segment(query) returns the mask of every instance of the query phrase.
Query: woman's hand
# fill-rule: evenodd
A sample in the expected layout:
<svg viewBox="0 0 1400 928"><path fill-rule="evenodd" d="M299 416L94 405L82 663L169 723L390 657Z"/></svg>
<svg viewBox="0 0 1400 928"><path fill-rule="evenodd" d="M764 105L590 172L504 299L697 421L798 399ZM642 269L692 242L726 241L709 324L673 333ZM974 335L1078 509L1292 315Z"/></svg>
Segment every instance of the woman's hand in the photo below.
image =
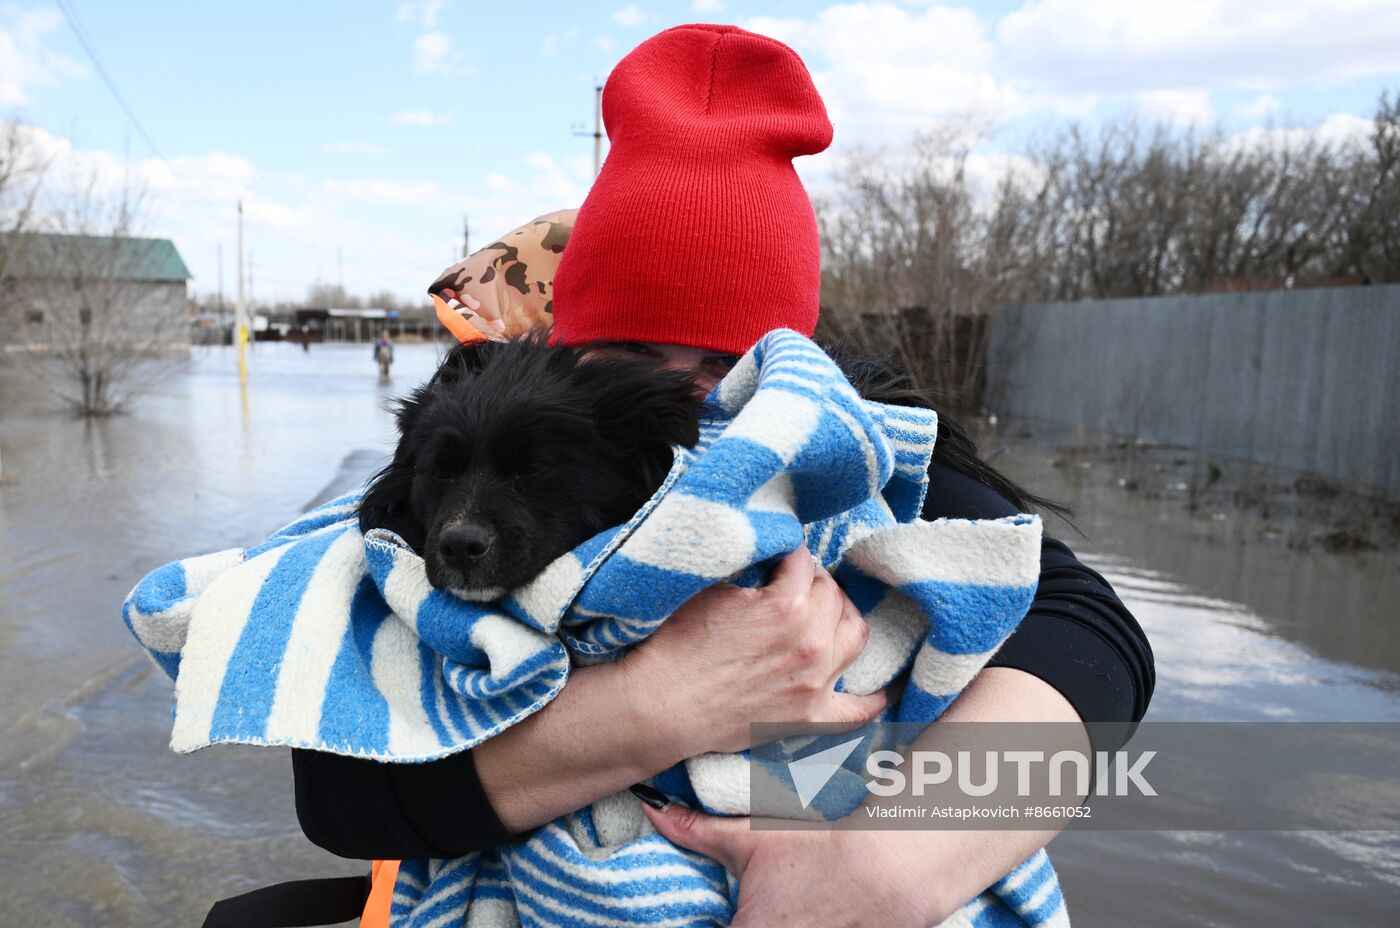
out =
<svg viewBox="0 0 1400 928"><path fill-rule="evenodd" d="M676 844L717 859L740 880L739 904L730 928L784 925L835 928L927 928L944 920L959 905L949 901L953 881L939 871L938 864L957 864L929 847L919 845L952 833L849 831L752 831L747 818L720 818L672 805L659 810L643 806L658 832Z"/></svg>
<svg viewBox="0 0 1400 928"><path fill-rule="evenodd" d="M855 727L876 716L886 703L883 692L862 697L834 692L835 680L862 650L868 633L864 620L830 577L815 567L804 547L783 560L769 585L755 590L723 585L702 591L667 620L658 631L618 662L576 669L554 702L473 749L476 772L501 822L512 832L522 832L639 782L688 757L708 751L735 751L748 745L751 721L833 722Z"/></svg>
<svg viewBox="0 0 1400 928"><path fill-rule="evenodd" d="M871 926L926 926L939 924L1050 841L1061 829L1021 830L799 831L751 830L749 819L711 816L670 804L659 810L644 804L644 810L659 832L676 844L715 858L740 879L740 899L732 927L776 925ZM1073 707L1055 688L1028 673L1012 668L994 667L983 670L935 724L915 740L915 747L936 745L941 723L998 722L1080 724L1075 750L1087 754L1092 747Z"/></svg>
<svg viewBox="0 0 1400 928"><path fill-rule="evenodd" d="M827 572L818 568L804 547L787 556L777 567L768 586L752 589L720 584L696 595L621 661L635 683L635 690L664 723L658 736L667 738L672 752L684 758L708 751L734 752L750 745L749 725L754 722L814 722L856 727L875 717L887 702L883 692L861 696L834 691L836 680L865 647L869 629L858 611Z"/></svg>

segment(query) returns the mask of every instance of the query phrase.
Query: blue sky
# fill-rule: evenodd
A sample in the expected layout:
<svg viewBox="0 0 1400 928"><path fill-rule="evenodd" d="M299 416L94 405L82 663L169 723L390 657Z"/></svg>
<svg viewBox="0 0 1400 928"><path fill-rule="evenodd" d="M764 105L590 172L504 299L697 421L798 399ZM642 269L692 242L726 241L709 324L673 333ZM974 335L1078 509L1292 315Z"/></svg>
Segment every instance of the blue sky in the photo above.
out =
<svg viewBox="0 0 1400 928"><path fill-rule="evenodd" d="M66 0L115 84L160 152L155 154L112 97L56 5L0 3L0 113L27 123L36 147L50 159L55 183L92 171L109 181L129 171L146 190L148 233L173 238L195 275L194 290L211 293L218 287L218 246L222 243L224 292L234 291L234 203L244 196L256 298L298 298L317 278L361 292L383 289L414 296L455 256L465 213L476 245L534 215L581 201L592 175L591 140L572 135L573 126L592 126L592 84L635 44L670 24L699 21L735 22L787 41L808 61L837 127L834 150L798 165L810 187L820 191L841 153L856 145L899 145L920 129L971 124L987 133L978 153L982 169L995 172L1023 142L1073 118L1090 122L1128 111L1181 124L1221 122L1228 131L1320 125L1338 139L1360 134L1382 88L1400 89L1400 3L1395 0L1135 0L1006 0L960 3L699 0L665 3L298 2L181 3L146 0Z"/></svg>

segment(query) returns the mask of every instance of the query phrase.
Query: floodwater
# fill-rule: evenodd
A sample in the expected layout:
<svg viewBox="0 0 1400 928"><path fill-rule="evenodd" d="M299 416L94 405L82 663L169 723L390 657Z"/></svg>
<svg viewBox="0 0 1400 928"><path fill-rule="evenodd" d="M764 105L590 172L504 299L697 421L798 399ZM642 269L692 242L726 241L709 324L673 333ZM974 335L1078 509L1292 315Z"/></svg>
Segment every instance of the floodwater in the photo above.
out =
<svg viewBox="0 0 1400 928"><path fill-rule="evenodd" d="M120 619L120 602L144 572L170 559L255 541L299 512L348 466L364 472L392 446L393 424L385 398L420 382L435 366L433 346L398 345L392 383L382 386L368 346L313 345L307 355L294 345L262 344L255 349L247 393L240 390L231 349L209 349L128 415L88 424L54 412L10 379L0 381L0 451L9 482L0 489L0 732L0 832L0 924L29 926L198 926L212 900L267 883L310 876L354 874L362 868L310 846L295 826L288 752L234 747L178 757L167 750L172 685L137 649Z"/></svg>
<svg viewBox="0 0 1400 928"><path fill-rule="evenodd" d="M336 487L366 473L391 445L393 424L383 400L426 377L436 359L432 346L399 346L392 384L380 385L366 346L259 345L247 391L240 391L230 351L212 348L127 416L88 424L52 411L0 367L0 452L9 482L0 487L0 770L0 923L7 925L185 926L199 923L212 900L274 881L362 871L309 845L295 825L287 751L219 746L185 757L168 752L171 684L141 655L120 621L120 601L144 571L175 557L254 541ZM1394 553L1303 554L1249 540L1231 521L1204 522L1047 465L1047 452L1012 441L997 463L1032 487L1073 504L1085 538L1054 528L1114 584L1147 630L1157 654L1158 687L1149 718L1161 721L1301 720L1400 721L1400 561ZM1053 846L1076 925L1390 925L1400 910L1400 835L1384 833L1084 833L1063 835Z"/></svg>
<svg viewBox="0 0 1400 928"><path fill-rule="evenodd" d="M1072 508L1076 530L1051 516L1046 531L1063 539L1111 582L1146 631L1155 653L1157 684L1146 722L1400 721L1400 554L1393 550L1339 555L1296 551L1281 543L1265 544L1245 514L1229 512L1193 517L1183 512L1179 499L1125 493L1091 469L1051 467L1054 449L1013 427L982 446L985 453L1001 451L994 464L1023 484ZM1400 917L1400 832L1068 832L1051 846L1076 926L1231 926L1394 925ZM1141 479L1176 480L1170 474Z"/></svg>

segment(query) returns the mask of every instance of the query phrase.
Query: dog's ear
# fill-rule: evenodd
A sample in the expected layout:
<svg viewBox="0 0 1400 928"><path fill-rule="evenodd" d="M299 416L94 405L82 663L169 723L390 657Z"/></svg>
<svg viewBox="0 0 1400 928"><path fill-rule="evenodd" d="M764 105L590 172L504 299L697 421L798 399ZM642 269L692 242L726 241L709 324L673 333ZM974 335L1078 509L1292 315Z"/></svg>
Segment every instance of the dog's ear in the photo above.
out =
<svg viewBox="0 0 1400 928"><path fill-rule="evenodd" d="M359 507L359 525L362 533L374 528L384 528L397 533L412 547L421 547L422 540L411 537L420 534L413 529L413 520L407 516L414 473L411 463L407 466L396 456L395 460L376 473L367 487Z"/></svg>
<svg viewBox="0 0 1400 928"><path fill-rule="evenodd" d="M436 372L429 382L430 387L454 384L480 371L489 359L500 350L499 344L488 342L479 342L456 346L447 353Z"/></svg>
<svg viewBox="0 0 1400 928"><path fill-rule="evenodd" d="M592 379L598 401L596 413L609 429L647 440L661 440L667 445L694 446L699 439L698 422L701 400L697 395L693 377L682 372L657 370L639 362L601 360L581 363L578 370L582 376Z"/></svg>
<svg viewBox="0 0 1400 928"><path fill-rule="evenodd" d="M392 461L373 476L359 506L359 523L362 532L375 528L386 528L398 534L415 549L420 549L425 542L425 531L409 511L420 440L416 435L421 417L439 392L479 372L500 346L492 342L455 346L444 358L432 378L393 404L399 438Z"/></svg>

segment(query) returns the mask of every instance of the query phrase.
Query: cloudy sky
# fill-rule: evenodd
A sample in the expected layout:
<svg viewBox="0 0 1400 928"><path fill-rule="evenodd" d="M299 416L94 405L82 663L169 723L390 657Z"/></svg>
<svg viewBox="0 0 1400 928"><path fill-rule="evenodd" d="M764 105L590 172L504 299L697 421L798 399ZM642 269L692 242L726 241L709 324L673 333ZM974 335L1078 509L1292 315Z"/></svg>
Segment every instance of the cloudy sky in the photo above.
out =
<svg viewBox="0 0 1400 928"><path fill-rule="evenodd" d="M1360 133L1382 89L1400 90L1400 2L1393 0L1000 0L961 3L698 0L666 3L486 3L455 0L199 3L140 0L62 0L62 4L0 3L0 115L21 120L60 178L91 171L110 180L129 170L147 191L149 234L173 237L203 293L218 288L221 243L225 292L234 290L235 202L244 197L256 298L297 298L317 279L361 292L383 289L416 295L459 250L463 215L469 216L475 245L538 213L580 202L592 176L592 144L573 131L593 125L592 87L628 49L658 30L685 21L733 22L777 37L797 48L812 69L837 127L833 152L799 165L805 179L819 189L841 149L854 145L898 145L923 127L971 122L990 134L983 150L992 157L1072 119L1091 123L1126 112L1185 125L1221 122L1229 131L1322 125L1339 136ZM71 11L97 65L63 13ZM129 115L104 82L102 71L118 89Z"/></svg>

